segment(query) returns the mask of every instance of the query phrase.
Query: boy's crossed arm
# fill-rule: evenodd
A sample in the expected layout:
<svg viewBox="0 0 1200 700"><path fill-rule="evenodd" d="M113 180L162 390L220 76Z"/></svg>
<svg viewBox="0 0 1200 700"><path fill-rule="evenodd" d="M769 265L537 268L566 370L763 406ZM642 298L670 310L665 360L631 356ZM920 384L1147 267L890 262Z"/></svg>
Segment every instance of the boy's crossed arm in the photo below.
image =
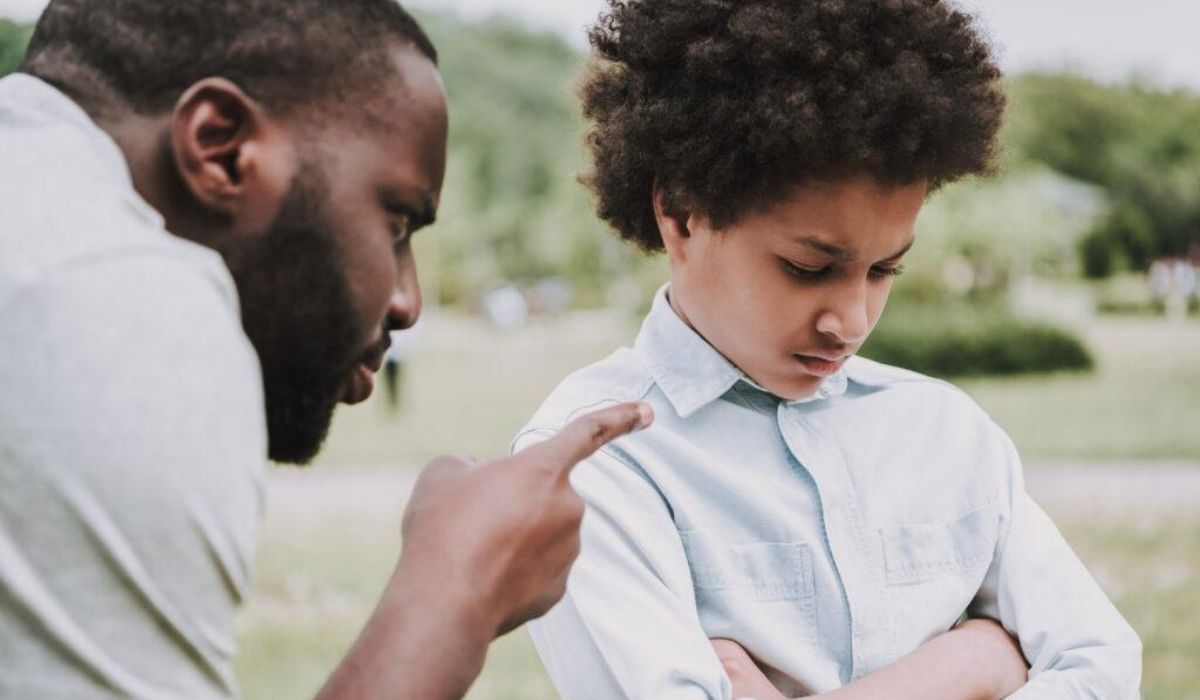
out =
<svg viewBox="0 0 1200 700"><path fill-rule="evenodd" d="M896 662L835 691L817 696L826 700L926 700L931 697L946 700L997 700L1015 692L1027 681L1027 665L1015 640L998 624L989 620L968 620L957 627L933 639ZM773 700L788 700L769 680L742 646L729 639L712 639L711 643L732 684L734 699Z"/></svg>

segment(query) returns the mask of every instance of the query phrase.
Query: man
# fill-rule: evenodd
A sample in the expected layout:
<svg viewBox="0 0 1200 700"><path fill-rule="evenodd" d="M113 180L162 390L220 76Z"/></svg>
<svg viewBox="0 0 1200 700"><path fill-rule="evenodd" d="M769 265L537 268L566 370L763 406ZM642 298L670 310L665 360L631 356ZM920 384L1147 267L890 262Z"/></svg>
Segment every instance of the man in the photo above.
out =
<svg viewBox="0 0 1200 700"><path fill-rule="evenodd" d="M392 0L193 0L53 0L39 22L21 71L0 83L0 410L0 698L221 698L235 696L233 615L247 588L261 507L264 458L303 464L317 452L337 403L367 398L391 331L413 325L422 305L409 244L413 232L434 220L443 176L447 117L434 49L416 23ZM648 408L629 403L584 417L556 439L513 457L471 468L463 458L441 458L422 473L403 521L404 548L397 569L364 633L321 693L323 698L454 698L465 693L492 638L545 611L563 591L566 570L577 551L582 504L567 484L570 467L607 441L650 422Z"/></svg>

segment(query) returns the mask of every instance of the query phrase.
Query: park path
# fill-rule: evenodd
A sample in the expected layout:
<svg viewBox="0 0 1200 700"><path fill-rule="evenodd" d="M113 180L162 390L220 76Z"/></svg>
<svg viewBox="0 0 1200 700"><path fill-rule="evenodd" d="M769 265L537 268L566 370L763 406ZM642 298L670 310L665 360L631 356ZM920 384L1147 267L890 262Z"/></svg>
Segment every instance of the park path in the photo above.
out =
<svg viewBox="0 0 1200 700"><path fill-rule="evenodd" d="M1167 515L1200 516L1200 464L1200 460L1169 462L1035 462L1026 467L1027 488L1034 498L1054 516L1097 515ZM353 512L365 515L386 516L400 513L416 478L417 470L409 468L391 470L341 467L305 469L276 468L268 478L268 511L271 516L301 515L310 518L322 513Z"/></svg>

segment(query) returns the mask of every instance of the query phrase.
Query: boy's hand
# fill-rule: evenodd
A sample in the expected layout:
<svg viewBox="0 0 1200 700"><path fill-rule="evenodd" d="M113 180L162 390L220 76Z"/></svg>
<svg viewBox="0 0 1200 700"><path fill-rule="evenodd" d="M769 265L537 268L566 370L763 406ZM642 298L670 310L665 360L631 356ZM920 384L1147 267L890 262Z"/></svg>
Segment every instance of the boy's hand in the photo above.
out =
<svg viewBox="0 0 1200 700"><path fill-rule="evenodd" d="M728 639L717 638L710 641L724 669L732 684L733 698L740 700L786 700L785 696L777 690L766 677L743 647L738 643Z"/></svg>
<svg viewBox="0 0 1200 700"><path fill-rule="evenodd" d="M968 619L946 635L957 635L959 642L974 650L980 663L980 668L990 669L993 675L993 682L990 693L985 694L986 698L998 698L1007 697L1021 688L1028 681L1028 666L1017 640L1006 631L999 623L989 619Z"/></svg>
<svg viewBox="0 0 1200 700"><path fill-rule="evenodd" d="M979 619L966 621L892 664L837 690L816 696L830 700L876 700L880 698L924 699L934 697L946 700L997 700L1008 696L1020 689L1027 681L1027 666L1017 641L1006 632L1001 625L991 620ZM737 643L727 639L712 639L711 643L733 686L733 697L742 700L787 700L785 696L770 683L746 650Z"/></svg>
<svg viewBox="0 0 1200 700"><path fill-rule="evenodd" d="M430 464L419 478L404 517L401 567L410 583L415 576L424 582L416 587L454 610L467 610L467 619L496 636L546 612L564 594L568 570L580 550L579 528L585 505L568 483L573 467L610 441L651 424L654 415L647 404L629 403L594 412L573 421L554 437L511 456L476 466L469 458L443 457Z"/></svg>

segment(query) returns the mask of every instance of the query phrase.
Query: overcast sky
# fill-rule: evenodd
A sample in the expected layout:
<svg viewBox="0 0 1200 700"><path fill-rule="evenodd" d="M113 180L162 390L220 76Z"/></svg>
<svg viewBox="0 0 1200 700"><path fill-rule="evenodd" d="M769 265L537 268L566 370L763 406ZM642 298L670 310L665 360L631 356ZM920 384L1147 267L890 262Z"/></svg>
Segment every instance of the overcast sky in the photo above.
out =
<svg viewBox="0 0 1200 700"><path fill-rule="evenodd" d="M961 4L979 15L1000 51L1006 69L1013 72L1033 67L1068 67L1108 80L1119 80L1135 74L1167 86L1187 85L1200 90L1200 0L960 0ZM414 5L455 10L470 18L500 13L512 15L531 25L556 31L581 47L584 42L584 28L606 4L603 0L411 0ZM0 16L24 20L34 19L47 0L0 0Z"/></svg>

